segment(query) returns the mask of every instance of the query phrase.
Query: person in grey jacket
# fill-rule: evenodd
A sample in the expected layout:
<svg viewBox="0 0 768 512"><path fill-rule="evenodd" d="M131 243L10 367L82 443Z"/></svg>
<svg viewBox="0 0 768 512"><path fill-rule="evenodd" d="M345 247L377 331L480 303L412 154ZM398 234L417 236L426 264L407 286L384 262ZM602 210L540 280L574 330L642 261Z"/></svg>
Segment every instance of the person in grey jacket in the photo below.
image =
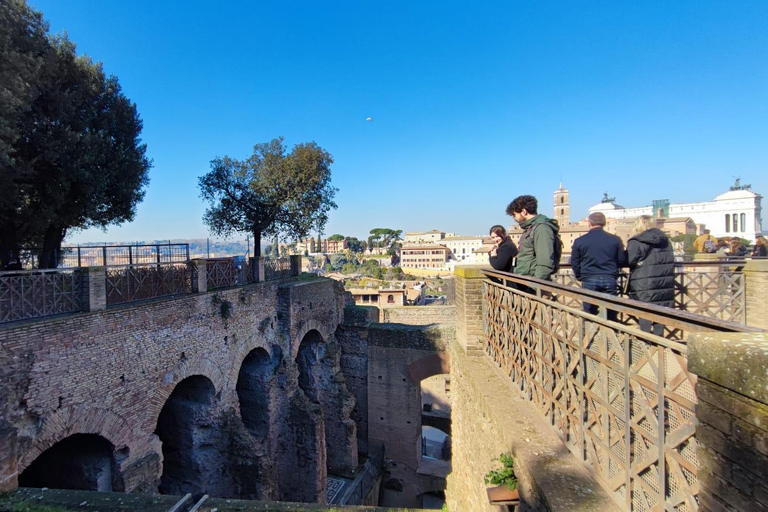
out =
<svg viewBox="0 0 768 512"><path fill-rule="evenodd" d="M635 235L628 240L627 247L628 263L630 271L628 291L630 298L662 306L674 307L674 271L674 255L671 243L665 234L657 228L654 219L650 216L644 215L637 219L635 226ZM659 336L663 335L664 325L640 318L639 323L642 330Z"/></svg>

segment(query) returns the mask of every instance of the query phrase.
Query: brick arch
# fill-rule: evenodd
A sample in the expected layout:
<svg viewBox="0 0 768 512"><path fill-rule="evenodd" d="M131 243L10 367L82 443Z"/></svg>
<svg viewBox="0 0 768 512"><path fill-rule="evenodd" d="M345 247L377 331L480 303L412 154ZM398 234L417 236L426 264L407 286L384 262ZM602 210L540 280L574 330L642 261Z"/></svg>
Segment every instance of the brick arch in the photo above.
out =
<svg viewBox="0 0 768 512"><path fill-rule="evenodd" d="M233 363L227 376L227 382L236 385L240 370L247 356L253 351L257 349L264 349L271 358L273 357L273 344L272 344L265 340L257 340L240 346L238 351L233 356Z"/></svg>
<svg viewBox="0 0 768 512"><path fill-rule="evenodd" d="M415 361L408 365L407 372L412 382L419 383L423 380L430 377L441 374L450 374L450 358L448 354L444 352L438 352Z"/></svg>
<svg viewBox="0 0 768 512"><path fill-rule="evenodd" d="M313 330L318 331L324 341L327 342L330 338L332 334L326 326L315 320L307 320L302 326L301 330L297 331L297 336L292 340L291 347L291 358L294 359L297 357L300 344L308 333Z"/></svg>
<svg viewBox="0 0 768 512"><path fill-rule="evenodd" d="M179 361L175 367L164 375L159 387L152 390L147 404L147 418L151 425L156 425L160 412L177 385L186 378L198 375L208 379L212 382L216 395L228 384L228 376L218 365L208 358L202 357L191 360Z"/></svg>
<svg viewBox="0 0 768 512"><path fill-rule="evenodd" d="M41 429L35 437L31 448L19 458L18 468L19 474L45 451L61 441L74 434L96 434L106 439L117 449L128 445L133 436L133 428L128 420L110 410L99 408L88 408L81 406L73 406L59 409L44 419Z"/></svg>

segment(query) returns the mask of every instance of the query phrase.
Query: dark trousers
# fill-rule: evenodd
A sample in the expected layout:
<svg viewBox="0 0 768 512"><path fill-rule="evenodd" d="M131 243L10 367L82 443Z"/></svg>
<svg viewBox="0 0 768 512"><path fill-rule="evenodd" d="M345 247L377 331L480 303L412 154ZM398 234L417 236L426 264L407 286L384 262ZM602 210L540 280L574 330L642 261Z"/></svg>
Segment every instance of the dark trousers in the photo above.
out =
<svg viewBox="0 0 768 512"><path fill-rule="evenodd" d="M617 278L613 276L605 275L583 277L582 288L588 290L595 291L617 296L618 292ZM593 314L597 314L598 306L583 301L583 310L588 313ZM607 310L607 319L611 321L617 321L618 316L616 311Z"/></svg>

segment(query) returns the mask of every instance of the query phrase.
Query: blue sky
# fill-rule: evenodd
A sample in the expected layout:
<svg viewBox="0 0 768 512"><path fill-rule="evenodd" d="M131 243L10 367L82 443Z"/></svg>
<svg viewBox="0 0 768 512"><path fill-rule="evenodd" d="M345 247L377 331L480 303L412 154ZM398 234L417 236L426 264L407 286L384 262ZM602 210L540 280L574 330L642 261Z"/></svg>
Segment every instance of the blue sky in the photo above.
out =
<svg viewBox="0 0 768 512"><path fill-rule="evenodd" d="M208 233L201 220L205 207L198 195L197 182L215 156L248 157L254 144L284 135L287 145L314 140L334 156L333 184L340 189L325 232L364 237L374 226L417 231L435 228L468 235L485 233L491 224L513 222L503 211L510 200L521 194L537 195L542 213L552 214L553 192L561 181L571 192L571 217L576 221L607 192L625 206L643 206L663 197L675 202L706 201L727 190L736 175L761 195L768 192L768 2L648 1L535 2L531 1L436 2L398 1L176 1L30 0L45 16L54 32L66 31L79 48L118 77L127 96L136 103L144 124L143 139L154 162L146 195L133 222L104 232L91 230L73 234L66 242L144 240L206 237Z"/></svg>

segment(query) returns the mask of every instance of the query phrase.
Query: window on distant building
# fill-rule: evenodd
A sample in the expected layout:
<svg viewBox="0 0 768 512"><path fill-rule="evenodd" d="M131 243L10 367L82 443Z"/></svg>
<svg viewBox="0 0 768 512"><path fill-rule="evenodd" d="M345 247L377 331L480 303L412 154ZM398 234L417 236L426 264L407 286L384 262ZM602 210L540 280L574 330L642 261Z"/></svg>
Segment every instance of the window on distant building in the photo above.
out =
<svg viewBox="0 0 768 512"><path fill-rule="evenodd" d="M745 213L741 213L740 216L741 232L745 232L746 217Z"/></svg>
<svg viewBox="0 0 768 512"><path fill-rule="evenodd" d="M735 234L738 230L738 214L734 213L732 216L732 230Z"/></svg>
<svg viewBox="0 0 768 512"><path fill-rule="evenodd" d="M725 229L726 233L730 232L730 214L725 214Z"/></svg>

